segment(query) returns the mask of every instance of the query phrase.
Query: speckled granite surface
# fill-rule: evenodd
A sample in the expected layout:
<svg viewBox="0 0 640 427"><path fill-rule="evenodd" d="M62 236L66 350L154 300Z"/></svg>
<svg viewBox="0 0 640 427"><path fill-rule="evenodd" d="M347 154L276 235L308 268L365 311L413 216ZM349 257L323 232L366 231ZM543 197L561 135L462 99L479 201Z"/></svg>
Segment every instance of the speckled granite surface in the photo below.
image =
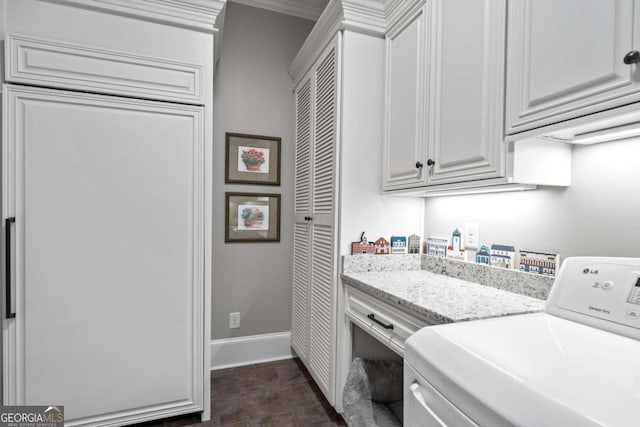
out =
<svg viewBox="0 0 640 427"><path fill-rule="evenodd" d="M422 256L418 254L406 255L399 255L359 255L343 256L343 272L369 272L420 270L422 267Z"/></svg>
<svg viewBox="0 0 640 427"><path fill-rule="evenodd" d="M384 301L425 318L435 323L447 323L543 311L545 302L541 300L470 282L422 270L401 271L355 272L342 275L343 282L379 298Z"/></svg>
<svg viewBox="0 0 640 427"><path fill-rule="evenodd" d="M515 270L511 270L479 264L472 263L422 255L422 269L439 274L489 286L507 291L540 299L546 300L554 282L554 278L530 273L526 273Z"/></svg>
<svg viewBox="0 0 640 427"><path fill-rule="evenodd" d="M352 255L343 257L343 273L348 274L352 273L371 272L399 271L424 270L443 275L535 298L546 300L554 282L554 278L484 265L415 254L417 255Z"/></svg>

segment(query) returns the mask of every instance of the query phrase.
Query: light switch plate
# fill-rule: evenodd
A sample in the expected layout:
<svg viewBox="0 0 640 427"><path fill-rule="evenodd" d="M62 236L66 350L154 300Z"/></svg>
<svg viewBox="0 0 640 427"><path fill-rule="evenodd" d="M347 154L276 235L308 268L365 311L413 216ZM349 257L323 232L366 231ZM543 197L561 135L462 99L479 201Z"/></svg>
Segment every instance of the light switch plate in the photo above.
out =
<svg viewBox="0 0 640 427"><path fill-rule="evenodd" d="M229 313L229 328L231 329L240 328L240 313L238 312L232 312L234 313Z"/></svg>
<svg viewBox="0 0 640 427"><path fill-rule="evenodd" d="M470 222L465 224L465 248L471 250L479 250L479 224L476 222Z"/></svg>

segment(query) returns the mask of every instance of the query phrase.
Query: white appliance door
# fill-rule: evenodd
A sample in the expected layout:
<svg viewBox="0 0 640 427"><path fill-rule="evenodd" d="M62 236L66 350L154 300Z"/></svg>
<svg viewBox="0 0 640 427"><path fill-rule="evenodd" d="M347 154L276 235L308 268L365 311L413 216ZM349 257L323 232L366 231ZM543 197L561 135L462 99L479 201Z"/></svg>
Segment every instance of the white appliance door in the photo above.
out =
<svg viewBox="0 0 640 427"><path fill-rule="evenodd" d="M12 279L10 285L14 291L10 307L16 318L4 320L4 391L3 404L64 404L66 425L119 425L203 410L203 216L203 160L202 108L138 100L42 89L5 86L3 101L3 218L16 217L11 232Z"/></svg>
<svg viewBox="0 0 640 427"><path fill-rule="evenodd" d="M591 427L600 426L637 427L640 416L640 343L632 339L544 313L534 313L425 327L411 336L406 342L405 361L426 379L436 390L481 426L570 426Z"/></svg>
<svg viewBox="0 0 640 427"><path fill-rule="evenodd" d="M404 386L403 411L404 425L407 427L473 427L477 425L436 390L406 362L404 364Z"/></svg>

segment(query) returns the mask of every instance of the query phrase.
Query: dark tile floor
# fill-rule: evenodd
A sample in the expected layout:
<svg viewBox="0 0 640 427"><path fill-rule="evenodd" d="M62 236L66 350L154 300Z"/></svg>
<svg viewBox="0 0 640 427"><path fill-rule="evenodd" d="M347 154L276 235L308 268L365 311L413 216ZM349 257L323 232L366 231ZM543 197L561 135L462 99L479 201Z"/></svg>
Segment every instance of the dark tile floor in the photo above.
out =
<svg viewBox="0 0 640 427"><path fill-rule="evenodd" d="M178 427L191 425L196 426L232 426L245 427L262 426L285 427L345 426L343 419L329 404L299 359L289 359L280 361L214 371L211 374L211 393L212 419L204 423L199 423L199 417L191 416L144 424L144 427Z"/></svg>

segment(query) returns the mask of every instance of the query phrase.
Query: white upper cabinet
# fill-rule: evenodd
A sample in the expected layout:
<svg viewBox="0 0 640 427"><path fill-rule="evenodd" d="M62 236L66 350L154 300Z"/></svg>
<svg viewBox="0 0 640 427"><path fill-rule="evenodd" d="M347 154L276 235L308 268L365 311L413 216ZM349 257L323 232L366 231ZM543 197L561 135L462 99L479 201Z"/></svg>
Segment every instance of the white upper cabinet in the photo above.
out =
<svg viewBox="0 0 640 427"><path fill-rule="evenodd" d="M385 140L384 189L426 184L426 174L420 164L426 156L426 147L424 143L425 88L426 76L424 63L425 51L425 10L421 7L408 18L391 29L386 38L386 76L385 97L386 101L385 118Z"/></svg>
<svg viewBox="0 0 640 427"><path fill-rule="evenodd" d="M505 173L505 154L503 122L504 90L504 59L506 28L506 2L502 0L432 0L395 22L387 33L386 64L386 81L384 165L383 190L410 188L502 177Z"/></svg>
<svg viewBox="0 0 640 427"><path fill-rule="evenodd" d="M434 162L430 169L429 184L436 184L476 180L504 176L503 112L506 0L434 0L433 4L432 37L430 100L428 126L429 159L423 160L427 168L429 163Z"/></svg>
<svg viewBox="0 0 640 427"><path fill-rule="evenodd" d="M508 135L594 113L640 100L640 53L632 54L640 48L640 5L632 0L513 0L509 2L506 113Z"/></svg>

